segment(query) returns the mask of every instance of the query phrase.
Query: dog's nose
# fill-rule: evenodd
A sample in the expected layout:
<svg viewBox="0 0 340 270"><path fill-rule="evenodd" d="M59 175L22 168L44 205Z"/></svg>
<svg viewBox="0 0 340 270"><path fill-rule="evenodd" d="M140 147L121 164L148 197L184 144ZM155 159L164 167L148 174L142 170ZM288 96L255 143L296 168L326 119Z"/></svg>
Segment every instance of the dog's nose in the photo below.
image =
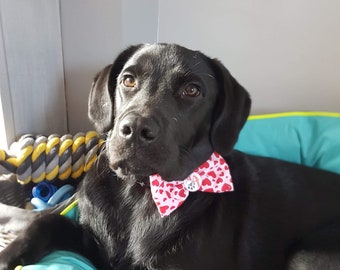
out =
<svg viewBox="0 0 340 270"><path fill-rule="evenodd" d="M143 143L150 143L156 140L160 130L159 126L152 118L148 118L139 116L132 115L128 115L120 122L119 127L119 136L126 140L137 140Z"/></svg>

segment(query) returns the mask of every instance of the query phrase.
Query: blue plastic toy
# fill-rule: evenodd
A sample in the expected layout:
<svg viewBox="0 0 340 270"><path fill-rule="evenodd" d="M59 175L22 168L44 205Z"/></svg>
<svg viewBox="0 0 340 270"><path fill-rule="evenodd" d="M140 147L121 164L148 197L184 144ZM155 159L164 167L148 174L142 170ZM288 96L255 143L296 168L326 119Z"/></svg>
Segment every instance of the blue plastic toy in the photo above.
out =
<svg viewBox="0 0 340 270"><path fill-rule="evenodd" d="M57 187L47 181L43 181L35 186L32 191L33 198L31 199L31 203L35 208L36 211L38 211L46 209L52 207L61 202L67 199L73 195L75 190L74 191L74 187L68 184L67 185L63 185L61 188L57 189Z"/></svg>

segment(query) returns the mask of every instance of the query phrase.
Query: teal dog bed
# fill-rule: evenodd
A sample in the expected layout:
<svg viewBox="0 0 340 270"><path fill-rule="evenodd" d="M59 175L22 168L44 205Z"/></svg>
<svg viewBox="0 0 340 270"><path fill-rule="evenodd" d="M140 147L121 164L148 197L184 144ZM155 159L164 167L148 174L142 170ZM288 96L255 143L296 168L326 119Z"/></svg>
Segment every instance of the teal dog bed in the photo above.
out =
<svg viewBox="0 0 340 270"><path fill-rule="evenodd" d="M26 270L93 270L95 269L91 262L82 256L68 251L55 251L45 257L38 263L34 265L20 266L16 267L15 270L21 270L19 269Z"/></svg>
<svg viewBox="0 0 340 270"><path fill-rule="evenodd" d="M237 143L235 149L251 154L262 156L278 158L283 160L331 171L340 174L340 113L308 112L292 112L288 113L284 113L250 116L241 132ZM30 270L86 270L95 269L88 260L78 255L63 251L57 251L47 256L39 263L33 266L18 267L17 269ZM73 213L72 206L62 214Z"/></svg>
<svg viewBox="0 0 340 270"><path fill-rule="evenodd" d="M290 112L288 113L282 113L262 115L250 116L241 132L235 148L246 153L251 154L268 157L272 157L304 165L334 172L340 174L340 113L316 112Z"/></svg>

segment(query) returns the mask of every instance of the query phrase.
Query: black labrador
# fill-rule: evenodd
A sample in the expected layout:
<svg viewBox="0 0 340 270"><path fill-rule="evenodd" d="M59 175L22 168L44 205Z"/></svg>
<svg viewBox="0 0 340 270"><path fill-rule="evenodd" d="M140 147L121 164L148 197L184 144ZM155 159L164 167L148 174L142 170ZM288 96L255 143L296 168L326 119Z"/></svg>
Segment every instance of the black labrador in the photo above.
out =
<svg viewBox="0 0 340 270"><path fill-rule="evenodd" d="M251 102L247 92L218 60L212 59L197 51L193 51L174 44L135 45L122 52L112 64L104 68L95 78L89 98L89 116L98 131L107 134L105 146L96 164L86 176L78 192L80 216L79 223L59 215L49 214L38 218L10 245L0 254L0 269L11 269L17 264L31 264L54 249L63 249L77 252L87 257L100 269L175 269L182 270L217 269L263 270L294 269L340 269L340 175L272 159L248 155L232 149L248 116ZM208 172L226 174L228 183L220 189L203 190L205 176L199 171L212 157L216 157L223 166ZM182 193L186 192L185 200L178 202L174 198ZM169 205L162 205L168 198L156 196L166 194L170 201ZM177 194L168 194L178 187ZM168 191L159 189L169 185ZM166 208L171 208L171 212L162 211ZM152 192L156 187L158 194Z"/></svg>

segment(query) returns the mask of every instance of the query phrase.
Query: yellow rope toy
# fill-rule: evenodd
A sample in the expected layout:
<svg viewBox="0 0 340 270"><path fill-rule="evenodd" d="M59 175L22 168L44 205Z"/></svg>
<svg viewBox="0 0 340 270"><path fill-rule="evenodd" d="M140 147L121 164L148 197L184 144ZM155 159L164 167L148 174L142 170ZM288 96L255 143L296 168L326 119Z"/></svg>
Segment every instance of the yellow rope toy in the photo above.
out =
<svg viewBox="0 0 340 270"><path fill-rule="evenodd" d="M78 178L88 171L96 160L101 146L104 141L95 131L90 131L86 133L78 133L74 136L67 134L61 137L54 134L48 137L40 136L25 135L11 145L9 151L0 149L0 174L16 174L19 184L26 184L31 182L38 183L45 179L51 181L56 179L65 180L71 178L75 179Z"/></svg>

